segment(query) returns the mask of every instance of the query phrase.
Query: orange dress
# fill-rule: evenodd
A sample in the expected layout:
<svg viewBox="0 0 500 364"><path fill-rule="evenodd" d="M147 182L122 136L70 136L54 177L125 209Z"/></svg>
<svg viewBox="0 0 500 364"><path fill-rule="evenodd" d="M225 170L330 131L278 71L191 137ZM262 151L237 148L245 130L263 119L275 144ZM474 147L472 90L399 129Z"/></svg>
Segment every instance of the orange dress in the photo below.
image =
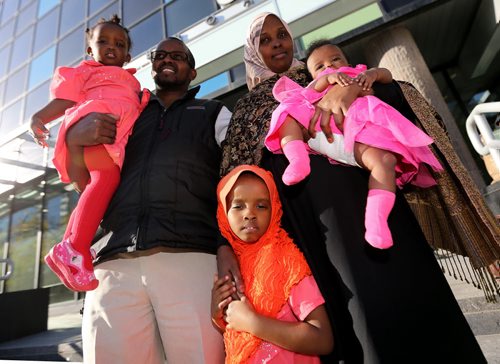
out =
<svg viewBox="0 0 500 364"><path fill-rule="evenodd" d="M137 118L149 99L149 93L146 89L141 100L139 94L141 90L140 84L133 75L137 71L133 69L126 69L116 66L107 66L92 60L85 60L76 67L57 67L50 86L51 98L56 98L74 101L77 105L66 110L64 118L59 130L54 153L53 162L59 173L62 182L70 182L66 168L66 161L68 154L65 141L67 130L81 118L92 112L96 112L114 114L120 117L117 123L117 132L114 144L103 144L114 163L121 167L123 163L125 146Z"/></svg>

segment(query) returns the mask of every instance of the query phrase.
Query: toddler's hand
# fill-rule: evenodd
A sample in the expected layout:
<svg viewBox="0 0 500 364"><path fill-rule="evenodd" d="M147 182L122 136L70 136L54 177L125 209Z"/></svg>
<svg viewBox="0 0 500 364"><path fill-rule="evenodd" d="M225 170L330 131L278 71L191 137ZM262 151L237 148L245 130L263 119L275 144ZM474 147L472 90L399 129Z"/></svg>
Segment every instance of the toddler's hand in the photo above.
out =
<svg viewBox="0 0 500 364"><path fill-rule="evenodd" d="M358 74L354 81L358 83L358 85L362 87L363 91L367 91L370 90L373 84L377 79L378 75L376 70L374 69L369 69L359 74Z"/></svg>
<svg viewBox="0 0 500 364"><path fill-rule="evenodd" d="M40 119L36 118L35 118L31 120L29 133L37 144L43 147L48 147L47 141L49 136L49 132L48 130Z"/></svg>

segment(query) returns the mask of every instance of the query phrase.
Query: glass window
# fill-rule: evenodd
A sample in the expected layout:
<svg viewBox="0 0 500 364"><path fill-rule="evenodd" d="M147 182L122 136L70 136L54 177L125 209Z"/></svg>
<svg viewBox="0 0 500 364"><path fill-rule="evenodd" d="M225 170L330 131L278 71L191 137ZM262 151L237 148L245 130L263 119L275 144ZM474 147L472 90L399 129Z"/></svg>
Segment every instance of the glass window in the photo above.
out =
<svg viewBox="0 0 500 364"><path fill-rule="evenodd" d="M3 135L17 128L20 124L20 115L22 111L21 107L22 105L22 100L20 100L5 109L2 114L2 118L0 122L0 135Z"/></svg>
<svg viewBox="0 0 500 364"><path fill-rule="evenodd" d="M28 26L32 24L36 21L37 17L37 3L35 2L23 9L17 18L17 25L16 34L18 34L22 32Z"/></svg>
<svg viewBox="0 0 500 364"><path fill-rule="evenodd" d="M13 48L11 58L10 67L10 71L16 68L30 58L32 53L31 51L32 47L33 31L34 27L32 26L15 40L13 44Z"/></svg>
<svg viewBox="0 0 500 364"><path fill-rule="evenodd" d="M63 35L69 31L69 30L74 29L77 25L81 25L81 28L83 28L83 22L86 16L86 2L79 0L65 0L62 5L61 21L60 28L60 34Z"/></svg>
<svg viewBox="0 0 500 364"><path fill-rule="evenodd" d="M3 99L5 87L5 82L1 82L0 85L0 105L3 105Z"/></svg>
<svg viewBox="0 0 500 364"><path fill-rule="evenodd" d="M101 9L110 2L108 1L110 0L90 0L89 7L89 15L93 15L93 13Z"/></svg>
<svg viewBox="0 0 500 364"><path fill-rule="evenodd" d="M14 32L15 19L13 19L7 23L0 28L0 38L1 44L2 46L9 41L12 36L13 36Z"/></svg>
<svg viewBox="0 0 500 364"><path fill-rule="evenodd" d="M210 0L198 1L200 0L177 0L165 8L165 13L167 28L167 35L173 35L193 24L217 10L217 8L214 1Z"/></svg>
<svg viewBox="0 0 500 364"><path fill-rule="evenodd" d="M4 1L2 2L3 8L1 19L1 23L3 24L15 14L18 8L19 2L18 0L10 0L8 1Z"/></svg>
<svg viewBox="0 0 500 364"><path fill-rule="evenodd" d="M44 210L45 216L43 231L42 249L41 256L43 257L47 254L54 244L61 240L66 228L71 212L77 203L78 197L77 193L73 191L69 192L64 189L64 185L58 181L58 177L57 180L48 181L46 192L47 196L46 207ZM44 286L55 284L61 284L58 278L44 263L41 270L41 285Z"/></svg>
<svg viewBox="0 0 500 364"><path fill-rule="evenodd" d="M77 29L71 33L59 42L57 55L56 66L68 66L72 64L76 61L83 58L85 45L84 33L81 29Z"/></svg>
<svg viewBox="0 0 500 364"><path fill-rule="evenodd" d="M124 24L132 24L146 15L157 9L161 4L161 0L144 0L140 1L132 0L123 0L123 16Z"/></svg>
<svg viewBox="0 0 500 364"><path fill-rule="evenodd" d="M9 57L11 46L9 45L0 50L0 61L1 59L0 66L0 79L5 75L7 74L7 68L9 61Z"/></svg>
<svg viewBox="0 0 500 364"><path fill-rule="evenodd" d="M53 46L33 60L30 64L30 74L29 78L28 89L32 89L33 87L50 78L54 69L55 55L55 46Z"/></svg>
<svg viewBox="0 0 500 364"><path fill-rule="evenodd" d="M50 94L49 91L50 81L46 82L29 93L26 98L24 118L25 123L28 119L28 118L48 103Z"/></svg>
<svg viewBox="0 0 500 364"><path fill-rule="evenodd" d="M133 44L131 55L134 57L144 52L154 46L161 41L164 37L162 29L163 29L161 15L160 11L149 17L137 25L130 29L130 34Z"/></svg>
<svg viewBox="0 0 500 364"><path fill-rule="evenodd" d="M197 95L197 97L202 97L222 88L226 86L228 86L229 82L228 77L228 73L224 72L201 83L200 86L201 86L200 90Z"/></svg>
<svg viewBox="0 0 500 364"><path fill-rule="evenodd" d="M27 75L27 65L15 73L9 76L5 92L5 103L9 102L20 96L25 90L26 81Z"/></svg>
<svg viewBox="0 0 500 364"><path fill-rule="evenodd" d="M12 216L12 229L8 255L14 264L14 269L12 275L6 282L6 291L9 292L34 288L34 275L36 256L36 240L37 234L33 233L39 230L40 222L40 203L39 205L40 194L36 193L31 199L36 198L36 202L32 200L30 201L17 197L15 203L30 204L34 205L22 209L16 212Z"/></svg>
<svg viewBox="0 0 500 364"><path fill-rule="evenodd" d="M54 42L58 35L57 30L58 28L59 8L57 8L38 22L36 26L33 54L35 54L41 50L45 48Z"/></svg>
<svg viewBox="0 0 500 364"><path fill-rule="evenodd" d="M58 5L59 1L60 0L40 0L39 2L38 17L41 17L57 5Z"/></svg>
<svg viewBox="0 0 500 364"><path fill-rule="evenodd" d="M90 27L94 26L100 18L102 18L109 19L113 14L117 14L120 15L119 4L115 2L114 4L108 7L102 11L96 14L93 18L88 21L88 25L86 26Z"/></svg>

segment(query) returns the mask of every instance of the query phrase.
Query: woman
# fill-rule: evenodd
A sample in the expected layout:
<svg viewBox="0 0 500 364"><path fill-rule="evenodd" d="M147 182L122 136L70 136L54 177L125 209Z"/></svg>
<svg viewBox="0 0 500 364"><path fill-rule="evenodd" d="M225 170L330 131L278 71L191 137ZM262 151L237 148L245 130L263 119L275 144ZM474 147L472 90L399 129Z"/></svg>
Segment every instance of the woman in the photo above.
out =
<svg viewBox="0 0 500 364"><path fill-rule="evenodd" d="M336 340L334 353L324 362L365 363L412 363L433 362L482 363L486 361L412 213L402 195L398 194L389 222L395 243L393 248L383 252L373 248L364 242L364 209L367 196L367 172L361 169L330 164L325 157L311 155L311 174L304 182L290 187L282 184L281 177L288 163L285 157L266 152L263 143L273 111L277 104L272 95L272 86L284 74L304 87L310 81L304 68L293 56L293 42L288 26L275 15L267 13L256 18L251 26L245 49L245 61L250 92L237 103L223 146L222 176L239 164L257 164L273 173L283 205L284 213L283 225L302 250L325 298ZM377 88L375 95L405 113L404 100L397 87Z"/></svg>

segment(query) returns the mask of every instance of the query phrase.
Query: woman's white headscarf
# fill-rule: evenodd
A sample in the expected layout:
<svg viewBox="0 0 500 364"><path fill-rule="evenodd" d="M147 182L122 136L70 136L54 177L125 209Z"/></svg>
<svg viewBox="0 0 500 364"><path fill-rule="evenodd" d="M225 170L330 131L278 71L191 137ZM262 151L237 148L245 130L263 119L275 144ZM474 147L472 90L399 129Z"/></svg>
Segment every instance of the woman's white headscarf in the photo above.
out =
<svg viewBox="0 0 500 364"><path fill-rule="evenodd" d="M244 49L244 59L246 70L246 78L248 89L250 90L261 82L275 75L264 62L261 54L259 50L261 31L266 17L270 15L277 17L282 23L292 39L293 38L288 24L275 14L269 12L265 12L256 17L251 24L247 36L246 43ZM301 66L303 63L298 60L293 58L290 68Z"/></svg>

